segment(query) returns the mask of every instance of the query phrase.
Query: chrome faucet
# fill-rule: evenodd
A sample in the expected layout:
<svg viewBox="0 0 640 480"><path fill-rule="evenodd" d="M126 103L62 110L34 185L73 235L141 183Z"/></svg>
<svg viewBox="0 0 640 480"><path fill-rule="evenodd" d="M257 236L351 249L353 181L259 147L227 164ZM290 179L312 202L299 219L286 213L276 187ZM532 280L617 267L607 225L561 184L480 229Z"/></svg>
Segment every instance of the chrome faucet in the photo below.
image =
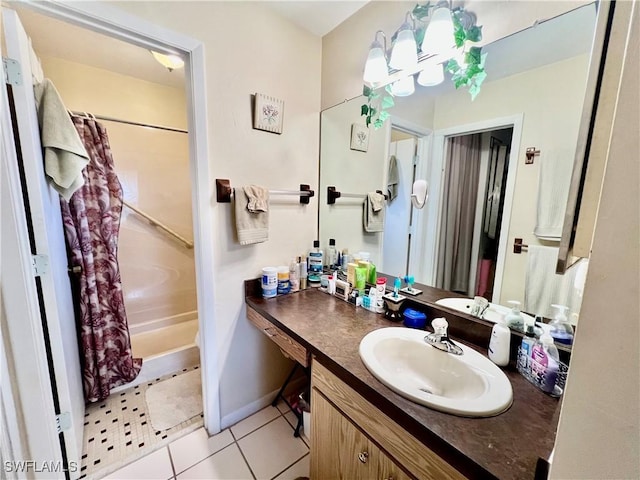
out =
<svg viewBox="0 0 640 480"><path fill-rule="evenodd" d="M482 319L485 312L489 307L490 305L487 299L479 296L476 296L472 305L471 308L470 314L478 318Z"/></svg>
<svg viewBox="0 0 640 480"><path fill-rule="evenodd" d="M424 341L430 345L442 351L456 355L463 355L463 350L450 339L447 332L448 326L448 322L443 318L436 318L431 323L434 332L424 337Z"/></svg>

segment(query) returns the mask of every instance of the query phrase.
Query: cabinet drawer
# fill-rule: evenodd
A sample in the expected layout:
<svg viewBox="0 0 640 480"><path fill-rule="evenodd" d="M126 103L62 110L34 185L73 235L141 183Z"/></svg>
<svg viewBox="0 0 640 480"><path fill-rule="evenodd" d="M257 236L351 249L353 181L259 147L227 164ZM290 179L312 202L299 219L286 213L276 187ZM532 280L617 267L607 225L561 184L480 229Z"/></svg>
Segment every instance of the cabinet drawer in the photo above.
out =
<svg viewBox="0 0 640 480"><path fill-rule="evenodd" d="M301 345L268 320L261 315L251 307L247 307L247 316L250 321L281 348L284 353L304 367L308 367L309 363L309 356L307 350Z"/></svg>

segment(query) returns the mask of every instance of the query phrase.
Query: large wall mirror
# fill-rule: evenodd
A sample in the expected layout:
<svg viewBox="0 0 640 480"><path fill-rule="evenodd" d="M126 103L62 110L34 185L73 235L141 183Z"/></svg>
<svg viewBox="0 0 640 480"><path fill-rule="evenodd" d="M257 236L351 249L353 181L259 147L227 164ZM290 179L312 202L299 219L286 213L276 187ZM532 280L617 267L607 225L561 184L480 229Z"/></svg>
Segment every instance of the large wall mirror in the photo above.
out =
<svg viewBox="0 0 640 480"><path fill-rule="evenodd" d="M484 46L488 77L474 102L466 91L456 91L448 80L436 87L417 87L412 96L395 98L396 104L390 111L392 116L381 129L368 128L366 142L354 145L364 120L359 114L365 97L358 97L323 111L321 118L319 236L324 247L332 237L338 250L367 251L380 272L396 276L413 275L417 282L469 296L481 295L497 304L517 299L525 312L552 317L551 303L561 303L569 306L571 322L577 323L587 265L586 259L562 276L554 273L582 112L597 13L596 4L588 4ZM381 232L366 232L363 226L363 197L376 189L387 194L384 227ZM428 183L428 197L423 209L416 208L411 201L412 186L417 179ZM343 195L329 205L326 188L333 187ZM521 253L514 253L515 239L523 239ZM527 156L528 147L535 151Z"/></svg>

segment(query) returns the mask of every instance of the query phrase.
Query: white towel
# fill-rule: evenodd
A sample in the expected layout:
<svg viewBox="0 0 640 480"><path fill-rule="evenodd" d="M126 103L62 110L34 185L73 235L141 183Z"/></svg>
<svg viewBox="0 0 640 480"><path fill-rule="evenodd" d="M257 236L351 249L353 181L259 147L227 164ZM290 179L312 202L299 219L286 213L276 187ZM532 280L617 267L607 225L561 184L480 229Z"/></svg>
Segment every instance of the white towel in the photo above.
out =
<svg viewBox="0 0 640 480"><path fill-rule="evenodd" d="M50 80L46 79L41 83L34 86L42 146L44 150L44 165L46 174L52 180L52 185L60 195L68 201L76 190L84 185L82 171L89 162L89 157L74 125L57 91Z"/></svg>
<svg viewBox="0 0 640 480"><path fill-rule="evenodd" d="M397 161L396 157L392 155L389 160L389 163L387 175L387 186L389 202L393 201L397 197L398 193L399 181L399 175Z"/></svg>
<svg viewBox="0 0 640 480"><path fill-rule="evenodd" d="M233 196L235 207L235 220L238 239L241 245L246 245L264 242L268 240L268 190L262 187L253 185L241 188L236 188ZM253 212L249 210L250 199L251 199ZM258 200L260 205L256 206Z"/></svg>
<svg viewBox="0 0 640 480"><path fill-rule="evenodd" d="M384 228L384 197L382 194L375 192L370 192L365 197L363 212L363 224L365 232L382 232Z"/></svg>
<svg viewBox="0 0 640 480"><path fill-rule="evenodd" d="M567 200L571 179L574 158L572 153L568 148L543 152L540 157L540 170L538 182L538 190L536 223L533 234L540 239L559 241L561 237Z"/></svg>
<svg viewBox="0 0 640 480"><path fill-rule="evenodd" d="M523 310L535 314L543 315L548 318L552 318L553 314L552 304L558 304L568 306L571 313L579 313L582 298L583 284L585 279L584 270L588 264L579 264L589 261L584 259L571 267L563 276L555 273L558 254L558 247L552 247L529 245L527 254L528 260L525 281L525 293Z"/></svg>

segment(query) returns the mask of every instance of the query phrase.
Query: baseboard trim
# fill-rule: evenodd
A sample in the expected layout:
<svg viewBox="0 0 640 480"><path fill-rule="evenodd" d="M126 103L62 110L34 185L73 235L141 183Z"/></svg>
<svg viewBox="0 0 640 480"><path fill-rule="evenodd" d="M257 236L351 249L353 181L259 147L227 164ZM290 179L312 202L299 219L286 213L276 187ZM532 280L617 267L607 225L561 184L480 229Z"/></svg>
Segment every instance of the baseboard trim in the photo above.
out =
<svg viewBox="0 0 640 480"><path fill-rule="evenodd" d="M228 414L221 418L221 429L223 430L237 423L271 404L280 389L277 389L252 402ZM308 381L307 376L303 376L291 381L285 391L286 394L302 389Z"/></svg>

